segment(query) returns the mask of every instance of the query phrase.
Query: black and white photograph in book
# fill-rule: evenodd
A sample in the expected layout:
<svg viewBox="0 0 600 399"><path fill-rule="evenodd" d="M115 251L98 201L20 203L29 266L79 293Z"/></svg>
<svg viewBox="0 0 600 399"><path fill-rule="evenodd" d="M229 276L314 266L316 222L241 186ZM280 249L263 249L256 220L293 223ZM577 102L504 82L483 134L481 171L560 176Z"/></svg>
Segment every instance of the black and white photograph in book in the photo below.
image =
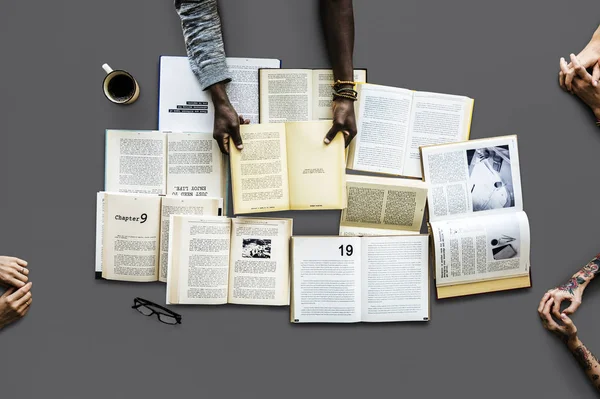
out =
<svg viewBox="0 0 600 399"><path fill-rule="evenodd" d="M470 190L474 212L494 209L514 207L515 204L510 153L508 146L503 146L489 147L470 150L466 151L469 176L468 189Z"/></svg>
<svg viewBox="0 0 600 399"><path fill-rule="evenodd" d="M510 222L512 223L495 224L486 227L487 234L488 246L491 250L491 257L495 260L502 260L514 258L518 258L520 255L520 233L518 224Z"/></svg>
<svg viewBox="0 0 600 399"><path fill-rule="evenodd" d="M243 239L242 258L256 258L271 259L271 239L256 239Z"/></svg>

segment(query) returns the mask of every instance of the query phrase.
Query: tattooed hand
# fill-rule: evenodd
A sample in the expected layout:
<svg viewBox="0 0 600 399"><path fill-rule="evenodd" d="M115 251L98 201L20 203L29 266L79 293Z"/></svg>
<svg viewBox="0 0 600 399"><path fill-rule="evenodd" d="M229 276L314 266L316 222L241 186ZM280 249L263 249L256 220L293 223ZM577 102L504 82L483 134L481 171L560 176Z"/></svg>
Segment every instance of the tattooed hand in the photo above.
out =
<svg viewBox="0 0 600 399"><path fill-rule="evenodd" d="M595 276L599 272L600 264L600 254L598 254L586 265L580 270L566 283L547 292L541 300L540 305L552 298L554 303L552 312L555 317L560 318L560 307L563 301L567 300L571 304L562 312L566 314L572 314L577 310L581 303L583 293L588 284Z"/></svg>
<svg viewBox="0 0 600 399"><path fill-rule="evenodd" d="M539 305L538 312L544 328L556 334L565 343L573 342L577 341L577 329L569 317L563 312L559 317L563 324L562 326L554 320L552 316L551 309L554 299L550 298L546 301L542 300Z"/></svg>

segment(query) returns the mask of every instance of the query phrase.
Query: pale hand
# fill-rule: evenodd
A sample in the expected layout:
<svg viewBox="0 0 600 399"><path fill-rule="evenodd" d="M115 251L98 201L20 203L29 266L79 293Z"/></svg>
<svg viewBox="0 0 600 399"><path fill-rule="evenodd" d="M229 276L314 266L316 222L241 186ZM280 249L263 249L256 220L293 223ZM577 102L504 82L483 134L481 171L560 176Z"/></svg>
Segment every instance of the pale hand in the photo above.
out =
<svg viewBox="0 0 600 399"><path fill-rule="evenodd" d="M577 329L570 318L563 312L558 317L563 324L561 325L552 318L551 308L555 300L551 297L545 301L542 299L538 308L538 313L543 325L545 329L554 333L566 343L572 342L577 340ZM544 298L549 294L547 293Z"/></svg>
<svg viewBox="0 0 600 399"><path fill-rule="evenodd" d="M32 295L30 290L33 283L30 282L18 289L13 287L9 288L0 298L0 329L13 322L23 317L28 311L32 302Z"/></svg>
<svg viewBox="0 0 600 399"><path fill-rule="evenodd" d="M585 104L591 108L596 118L600 118L600 85L598 85L598 80L588 73L584 67L574 55L571 55L571 63L574 67L575 76L571 83L571 92L580 98ZM566 71L568 68L564 59L561 59L561 70Z"/></svg>
<svg viewBox="0 0 600 399"><path fill-rule="evenodd" d="M23 287L27 283L29 271L27 268L27 262L21 259L14 257L0 256L0 282L6 285L18 288Z"/></svg>

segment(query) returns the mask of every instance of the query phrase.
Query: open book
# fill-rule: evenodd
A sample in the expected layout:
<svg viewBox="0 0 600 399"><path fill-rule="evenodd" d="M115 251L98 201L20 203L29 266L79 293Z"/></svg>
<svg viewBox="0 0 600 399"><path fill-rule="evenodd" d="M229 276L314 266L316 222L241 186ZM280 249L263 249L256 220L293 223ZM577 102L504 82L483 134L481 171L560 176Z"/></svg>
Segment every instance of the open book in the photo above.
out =
<svg viewBox="0 0 600 399"><path fill-rule="evenodd" d="M322 120L331 120L333 116L332 111L332 86L334 82L332 70L320 69L259 69L260 106L260 123L269 123ZM366 82L366 69L356 69L354 73L354 82Z"/></svg>
<svg viewBox="0 0 600 399"><path fill-rule="evenodd" d="M168 133L151 131L106 130L105 191L110 192L155 194L188 197L209 197L226 198L227 191L224 158L210 133Z"/></svg>
<svg viewBox="0 0 600 399"><path fill-rule="evenodd" d="M335 323L370 322L419 321L429 321L428 242L428 235L386 237L292 237L292 286L291 323L313 323L322 322Z"/></svg>
<svg viewBox="0 0 600 399"><path fill-rule="evenodd" d="M254 305L289 305L289 242L292 232L292 219L262 219L244 218L230 219L222 217L189 216L173 215L171 221L169 260L167 286L167 304L224 304L228 303Z"/></svg>
<svg viewBox="0 0 600 399"><path fill-rule="evenodd" d="M292 210L339 209L345 208L345 159L343 135L338 134L330 144L326 145L323 140L331 125L331 121L314 121L289 123L242 125L240 129L244 147L240 152L231 142L230 160L234 214Z"/></svg>
<svg viewBox="0 0 600 399"><path fill-rule="evenodd" d="M518 288L531 287L529 272L530 238L529 223L523 208L517 136L506 136L437 146L421 147L425 181L429 183L428 206L435 265L435 274L438 298L442 298Z"/></svg>
<svg viewBox="0 0 600 399"><path fill-rule="evenodd" d="M349 146L348 169L418 178L422 178L419 148L421 146L455 142L468 140L474 101L469 97L435 93L413 91L405 89L371 84L358 84L358 99L355 104L358 134Z"/></svg>
<svg viewBox="0 0 600 399"><path fill-rule="evenodd" d="M170 228L169 217L173 214L211 215L216 216L222 215L222 198L182 198L143 194L126 194L99 192L97 196L96 235L96 262L95 266L96 276L112 280L144 282L159 281L165 282L167 277L168 241Z"/></svg>
<svg viewBox="0 0 600 399"><path fill-rule="evenodd" d="M421 228L427 195L427 184L421 181L409 179L353 175L347 174L346 178L347 196L347 208L341 212L339 236L372 236L418 234Z"/></svg>
<svg viewBox="0 0 600 399"><path fill-rule="evenodd" d="M209 92L202 90L200 84L190 68L188 58L184 56L160 56L159 131L212 132L214 121L214 109ZM276 59L235 58L228 57L226 61L232 80L226 86L227 93L231 103L239 115L243 115L245 119L250 119L251 123L257 123L259 107L258 98L258 68L280 68L281 62Z"/></svg>

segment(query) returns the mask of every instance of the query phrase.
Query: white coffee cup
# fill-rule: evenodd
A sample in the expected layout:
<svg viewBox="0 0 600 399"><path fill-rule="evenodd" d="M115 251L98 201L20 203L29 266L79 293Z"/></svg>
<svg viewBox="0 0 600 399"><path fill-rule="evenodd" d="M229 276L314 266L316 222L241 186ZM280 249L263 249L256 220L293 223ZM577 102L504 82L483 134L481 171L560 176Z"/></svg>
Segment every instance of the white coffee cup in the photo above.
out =
<svg viewBox="0 0 600 399"><path fill-rule="evenodd" d="M102 67L107 74L103 82L103 91L108 100L117 104L130 104L134 102L138 99L140 90L139 85L130 73L123 70L114 70L107 64L103 64Z"/></svg>

